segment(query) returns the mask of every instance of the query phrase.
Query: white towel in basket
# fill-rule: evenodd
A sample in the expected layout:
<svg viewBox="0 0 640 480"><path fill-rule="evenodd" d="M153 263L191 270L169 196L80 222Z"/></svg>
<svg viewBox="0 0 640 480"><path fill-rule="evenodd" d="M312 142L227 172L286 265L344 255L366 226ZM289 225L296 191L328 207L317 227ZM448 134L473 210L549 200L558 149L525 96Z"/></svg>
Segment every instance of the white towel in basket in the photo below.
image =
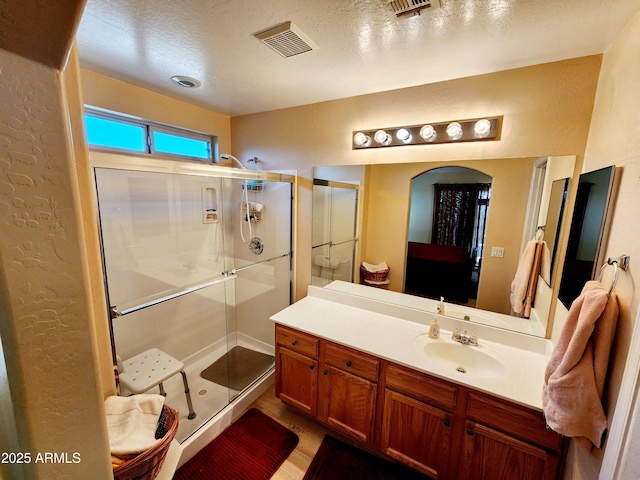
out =
<svg viewBox="0 0 640 480"><path fill-rule="evenodd" d="M362 266L368 271L373 273L382 271L387 270L388 267L385 261L375 265L367 263L368 262L362 262Z"/></svg>
<svg viewBox="0 0 640 480"><path fill-rule="evenodd" d="M111 396L105 400L105 410L111 451L111 455L122 456L135 455L143 452L154 446L160 439L155 439L155 433L158 425L158 421L164 404L165 397L157 394L140 394L127 397Z"/></svg>

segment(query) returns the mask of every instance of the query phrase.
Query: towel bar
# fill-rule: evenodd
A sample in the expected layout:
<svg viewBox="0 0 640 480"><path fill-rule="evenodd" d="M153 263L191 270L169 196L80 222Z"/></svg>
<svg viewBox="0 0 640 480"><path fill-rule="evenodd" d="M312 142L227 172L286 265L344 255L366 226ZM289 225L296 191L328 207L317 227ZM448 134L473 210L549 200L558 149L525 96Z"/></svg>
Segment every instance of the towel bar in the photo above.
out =
<svg viewBox="0 0 640 480"><path fill-rule="evenodd" d="M618 267L622 269L623 271L627 271L629 263L630 257L629 255L622 255L617 258L608 258L601 268L597 279L600 283L602 276L602 274L607 265L613 265L614 269L611 286L610 285L609 293L611 293L616 285L618 273Z"/></svg>

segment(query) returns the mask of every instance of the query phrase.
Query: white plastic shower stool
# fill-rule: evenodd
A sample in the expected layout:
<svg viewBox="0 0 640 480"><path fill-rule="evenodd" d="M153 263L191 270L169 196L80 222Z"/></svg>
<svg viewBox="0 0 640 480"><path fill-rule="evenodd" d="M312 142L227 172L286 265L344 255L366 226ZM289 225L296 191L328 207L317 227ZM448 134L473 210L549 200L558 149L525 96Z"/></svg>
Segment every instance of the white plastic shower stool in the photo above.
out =
<svg viewBox="0 0 640 480"><path fill-rule="evenodd" d="M188 419L193 419L196 415L193 408L187 378L183 363L156 348L152 348L133 357L122 362L123 369L119 376L120 383L128 390L135 394L143 393L158 385L162 396L167 396L163 386L163 382L172 376L178 373L182 375L189 412Z"/></svg>

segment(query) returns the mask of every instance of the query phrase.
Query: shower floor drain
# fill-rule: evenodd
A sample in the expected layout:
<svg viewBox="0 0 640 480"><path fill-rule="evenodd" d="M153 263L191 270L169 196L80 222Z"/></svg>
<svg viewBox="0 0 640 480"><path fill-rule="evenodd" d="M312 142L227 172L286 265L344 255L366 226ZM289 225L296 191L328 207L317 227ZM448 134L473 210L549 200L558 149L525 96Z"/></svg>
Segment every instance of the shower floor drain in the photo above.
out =
<svg viewBox="0 0 640 480"><path fill-rule="evenodd" d="M465 372L466 374L466 370L462 367L460 367L456 368L457 371L464 374Z"/></svg>
<svg viewBox="0 0 640 480"><path fill-rule="evenodd" d="M202 389L198 391L198 396L202 397L203 396L207 395L209 391L206 389Z"/></svg>

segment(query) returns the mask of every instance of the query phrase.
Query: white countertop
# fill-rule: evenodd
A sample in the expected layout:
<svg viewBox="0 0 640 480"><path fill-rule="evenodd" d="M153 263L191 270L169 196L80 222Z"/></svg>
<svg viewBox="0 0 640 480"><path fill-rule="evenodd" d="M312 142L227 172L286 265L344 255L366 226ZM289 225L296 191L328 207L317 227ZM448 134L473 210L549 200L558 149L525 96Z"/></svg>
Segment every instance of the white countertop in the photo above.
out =
<svg viewBox="0 0 640 480"><path fill-rule="evenodd" d="M429 316L410 308L394 305L390 306L374 300L353 297L343 292L328 291L317 287L310 287L308 296L272 316L271 319L277 323L309 333L322 338L360 350L390 361L542 411L541 396L544 372L546 365L544 340L524 335L484 326L467 327L470 323L462 321L458 325L455 320L439 317L442 330L441 338L430 342L451 342L451 328L460 325L479 334L479 346L464 346L464 348L497 349L502 356L521 367L505 378L489 378L460 373L428 358L415 338L427 333L433 315ZM518 349L511 345L526 346Z"/></svg>

